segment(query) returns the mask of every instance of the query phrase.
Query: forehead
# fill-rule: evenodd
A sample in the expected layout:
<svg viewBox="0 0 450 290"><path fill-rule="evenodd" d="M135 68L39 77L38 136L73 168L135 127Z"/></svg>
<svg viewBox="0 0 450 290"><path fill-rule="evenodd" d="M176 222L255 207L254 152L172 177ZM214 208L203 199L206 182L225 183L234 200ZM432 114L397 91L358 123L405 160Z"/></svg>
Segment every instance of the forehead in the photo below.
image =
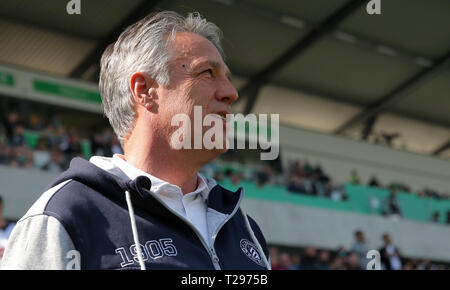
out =
<svg viewBox="0 0 450 290"><path fill-rule="evenodd" d="M192 33L183 32L181 33L177 33L174 39L171 44L172 54L172 60L175 62L185 62L191 66L193 66L205 63L215 63L228 69L222 58L222 57L218 50L211 41L202 36Z"/></svg>

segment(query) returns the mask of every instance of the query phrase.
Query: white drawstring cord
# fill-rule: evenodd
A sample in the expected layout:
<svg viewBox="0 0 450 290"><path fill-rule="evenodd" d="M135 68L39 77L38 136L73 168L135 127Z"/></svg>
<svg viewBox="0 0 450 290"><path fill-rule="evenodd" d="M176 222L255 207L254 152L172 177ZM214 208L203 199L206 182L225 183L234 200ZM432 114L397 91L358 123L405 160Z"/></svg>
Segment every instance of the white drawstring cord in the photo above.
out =
<svg viewBox="0 0 450 290"><path fill-rule="evenodd" d="M133 237L136 249L141 270L146 270L146 269L142 256L142 252L140 246L139 239L136 227L136 223L135 220L133 207L132 205L129 191L125 191L126 199L127 204L131 222Z"/></svg>
<svg viewBox="0 0 450 290"><path fill-rule="evenodd" d="M249 221L247 217L247 215L242 208L241 206L240 208L242 214L243 214L248 231L250 234L253 241L257 247L259 252L262 256L262 258L268 270L272 270L271 268L271 264L269 263L263 250L251 227Z"/></svg>
<svg viewBox="0 0 450 290"><path fill-rule="evenodd" d="M140 246L139 239L137 231L136 226L133 207L132 205L129 191L125 191L126 199L127 204L130 217L131 224L133 236L134 241L136 249L141 270L146 270L146 268L142 256L142 252ZM243 214L247 229L250 234L252 239L257 247L262 256L262 258L268 270L271 270L271 266L266 257L264 252L262 248L251 227L246 214L242 208L240 208L242 214Z"/></svg>

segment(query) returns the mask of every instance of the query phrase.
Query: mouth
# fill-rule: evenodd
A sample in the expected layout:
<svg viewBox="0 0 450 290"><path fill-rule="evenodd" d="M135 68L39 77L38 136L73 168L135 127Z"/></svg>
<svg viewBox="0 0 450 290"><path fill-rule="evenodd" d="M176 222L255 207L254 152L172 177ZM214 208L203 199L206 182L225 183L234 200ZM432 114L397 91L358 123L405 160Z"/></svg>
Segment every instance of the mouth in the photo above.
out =
<svg viewBox="0 0 450 290"><path fill-rule="evenodd" d="M220 118L224 121L227 122L227 114L231 114L227 111L221 111L211 114L214 115Z"/></svg>

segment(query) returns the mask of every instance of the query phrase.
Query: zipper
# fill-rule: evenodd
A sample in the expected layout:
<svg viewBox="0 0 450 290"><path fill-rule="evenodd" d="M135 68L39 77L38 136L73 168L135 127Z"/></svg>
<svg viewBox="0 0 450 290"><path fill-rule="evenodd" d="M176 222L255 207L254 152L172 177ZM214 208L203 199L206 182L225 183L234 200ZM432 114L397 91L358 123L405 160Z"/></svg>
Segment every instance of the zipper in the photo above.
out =
<svg viewBox="0 0 450 290"><path fill-rule="evenodd" d="M215 269L216 270L221 270L220 264L219 263L219 259L214 249L214 243L212 240L212 245L210 248L206 243L206 242L202 236L199 232L190 222L186 221L184 217L174 211L163 202L155 195L157 194L152 194L153 197L170 212L179 218L192 229L199 239L208 253ZM228 217L227 220L229 219Z"/></svg>
<svg viewBox="0 0 450 290"><path fill-rule="evenodd" d="M220 264L219 263L219 259L215 251L213 245L210 249L211 252L210 253L213 264L216 270L221 270Z"/></svg>
<svg viewBox="0 0 450 290"><path fill-rule="evenodd" d="M215 251L214 246L215 240L220 229L232 218L239 208L241 202L243 197L243 193L244 189L242 188L239 199L233 211L220 225L212 236L211 239L211 247L209 247L204 239L197 229L189 222L182 216L175 211L174 211L163 202L159 198L156 194L153 194L149 191L154 198L170 212L179 218L192 229L201 242L204 247L207 251L214 266L215 270L221 270L220 263L219 265L220 260Z"/></svg>
<svg viewBox="0 0 450 290"><path fill-rule="evenodd" d="M214 254L214 255L217 259L217 264L219 260L214 250L214 246L217 235L222 227L233 217L239 208L241 202L243 197L243 195L242 193L244 189L242 187L242 190L240 194L240 197L232 213L228 215L228 216L219 226L211 238L211 248Z"/></svg>

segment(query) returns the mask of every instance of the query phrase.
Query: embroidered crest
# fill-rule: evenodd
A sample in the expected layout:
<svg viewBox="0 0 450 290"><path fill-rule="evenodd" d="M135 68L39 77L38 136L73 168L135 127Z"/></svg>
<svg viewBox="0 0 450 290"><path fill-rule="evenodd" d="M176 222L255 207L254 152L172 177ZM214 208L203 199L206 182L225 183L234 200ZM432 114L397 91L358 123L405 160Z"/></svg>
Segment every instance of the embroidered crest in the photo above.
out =
<svg viewBox="0 0 450 290"><path fill-rule="evenodd" d="M240 246L244 254L254 262L259 265L263 267L265 267L264 262L262 258L260 253L259 253L255 244L246 239L241 239L240 244Z"/></svg>

